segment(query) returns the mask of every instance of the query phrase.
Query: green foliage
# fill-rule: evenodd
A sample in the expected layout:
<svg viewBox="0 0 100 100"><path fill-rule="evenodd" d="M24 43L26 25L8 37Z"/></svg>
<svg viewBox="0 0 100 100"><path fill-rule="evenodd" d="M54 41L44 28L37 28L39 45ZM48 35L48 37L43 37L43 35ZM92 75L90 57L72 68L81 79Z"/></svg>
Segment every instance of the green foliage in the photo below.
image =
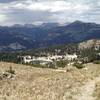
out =
<svg viewBox="0 0 100 100"><path fill-rule="evenodd" d="M17 57L21 54L19 53L12 52L14 53L10 52L1 52L0 55L0 61L9 62L20 63L21 61L21 59Z"/></svg>
<svg viewBox="0 0 100 100"><path fill-rule="evenodd" d="M57 67L62 67L63 68L67 65L68 61L64 60L59 60L61 61L57 61L56 64Z"/></svg>
<svg viewBox="0 0 100 100"><path fill-rule="evenodd" d="M96 60L92 63L96 64L100 64L100 60Z"/></svg>
<svg viewBox="0 0 100 100"><path fill-rule="evenodd" d="M79 69L81 69L85 67L83 64L79 63L75 62L77 63L75 63L72 65Z"/></svg>
<svg viewBox="0 0 100 100"><path fill-rule="evenodd" d="M23 63L24 65L28 65L38 68L51 68L55 69L56 68L55 64L51 63L45 64L47 65L42 65L39 63Z"/></svg>
<svg viewBox="0 0 100 100"><path fill-rule="evenodd" d="M32 64L33 67L42 68L46 68L46 66L39 64Z"/></svg>
<svg viewBox="0 0 100 100"><path fill-rule="evenodd" d="M82 56L80 58L83 58L83 62L88 63L88 62L93 62L94 60L97 60L97 54L98 52L94 50L94 48L83 49L83 50L80 50L80 55ZM87 58L87 59L84 59ZM87 60L87 59L89 59Z"/></svg>

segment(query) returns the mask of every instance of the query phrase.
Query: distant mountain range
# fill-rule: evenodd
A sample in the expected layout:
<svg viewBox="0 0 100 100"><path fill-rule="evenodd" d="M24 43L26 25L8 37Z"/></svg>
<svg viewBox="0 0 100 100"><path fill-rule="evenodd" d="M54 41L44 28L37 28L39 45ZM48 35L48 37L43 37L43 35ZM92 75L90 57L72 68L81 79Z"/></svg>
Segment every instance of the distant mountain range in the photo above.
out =
<svg viewBox="0 0 100 100"><path fill-rule="evenodd" d="M76 21L67 25L59 26L59 24L57 23L45 23L41 25L37 26L31 24L21 25L17 24L9 27L7 26L0 26L0 51L5 51L18 50L22 50L36 48L46 47L54 45L63 44L73 43L77 43L88 40L93 39L100 39L100 24L91 23L87 23L79 21Z"/></svg>

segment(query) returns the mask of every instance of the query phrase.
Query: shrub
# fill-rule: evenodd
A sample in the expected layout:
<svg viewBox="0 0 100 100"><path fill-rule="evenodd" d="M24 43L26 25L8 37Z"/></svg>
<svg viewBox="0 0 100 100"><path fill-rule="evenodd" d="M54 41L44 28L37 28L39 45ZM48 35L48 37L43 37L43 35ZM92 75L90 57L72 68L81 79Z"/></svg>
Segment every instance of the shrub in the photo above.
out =
<svg viewBox="0 0 100 100"><path fill-rule="evenodd" d="M56 62L57 67L61 67L64 68L65 66L65 64L66 66L68 62L65 60L61 60Z"/></svg>
<svg viewBox="0 0 100 100"><path fill-rule="evenodd" d="M10 66L8 70L5 71L11 74L15 74L15 70L13 70L11 66Z"/></svg>
<svg viewBox="0 0 100 100"><path fill-rule="evenodd" d="M96 64L100 64L100 60L96 60L92 63Z"/></svg>
<svg viewBox="0 0 100 100"><path fill-rule="evenodd" d="M79 69L81 69L85 67L83 64L79 63L75 62L77 63L75 63L72 65Z"/></svg>

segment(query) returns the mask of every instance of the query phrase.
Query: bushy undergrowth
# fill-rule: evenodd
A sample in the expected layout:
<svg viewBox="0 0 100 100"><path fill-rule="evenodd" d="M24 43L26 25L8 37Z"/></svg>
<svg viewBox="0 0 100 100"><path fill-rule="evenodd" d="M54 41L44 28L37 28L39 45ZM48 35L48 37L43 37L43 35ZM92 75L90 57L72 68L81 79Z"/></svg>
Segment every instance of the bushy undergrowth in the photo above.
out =
<svg viewBox="0 0 100 100"><path fill-rule="evenodd" d="M68 63L68 61L64 60L59 60L61 61L56 61L52 63L45 64L43 65L39 63L24 63L22 64L28 65L39 68L54 68L52 69L60 68L64 68Z"/></svg>
<svg viewBox="0 0 100 100"><path fill-rule="evenodd" d="M69 62L65 60L61 60L56 62L56 66L59 68L60 66L60 68L64 68L68 63Z"/></svg>
<svg viewBox="0 0 100 100"><path fill-rule="evenodd" d="M78 62L75 63L72 65L79 69L81 69L85 67L82 63L76 63Z"/></svg>
<svg viewBox="0 0 100 100"><path fill-rule="evenodd" d="M92 63L96 64L100 64L100 60L96 60Z"/></svg>

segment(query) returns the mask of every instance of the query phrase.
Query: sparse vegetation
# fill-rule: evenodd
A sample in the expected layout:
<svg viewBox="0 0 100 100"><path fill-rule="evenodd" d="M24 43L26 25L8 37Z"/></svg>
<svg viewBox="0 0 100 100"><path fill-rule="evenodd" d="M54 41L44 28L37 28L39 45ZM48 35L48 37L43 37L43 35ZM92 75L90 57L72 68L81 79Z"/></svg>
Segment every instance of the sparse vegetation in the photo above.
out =
<svg viewBox="0 0 100 100"><path fill-rule="evenodd" d="M96 64L100 64L100 60L96 60L92 63Z"/></svg>
<svg viewBox="0 0 100 100"><path fill-rule="evenodd" d="M16 78L13 79L15 80L10 80L0 81L0 87L1 85L0 92L0 99L3 100L4 96L7 100L16 100L14 99L23 100L42 100L52 100L50 99L59 100L63 100L63 98L68 99L66 100L71 100L73 99L75 94L76 94L77 87L80 85L81 86L84 80L85 80L79 72L78 70L74 70L69 72L56 71L59 69L50 69L34 68L29 66L21 65L10 63L0 63L0 69L2 69L4 71L10 67L11 65L12 67L11 71L12 70L14 69L16 72Z"/></svg>
<svg viewBox="0 0 100 100"><path fill-rule="evenodd" d="M59 100L64 100L62 99L69 100L78 100L74 98L77 96L78 99L78 93L84 92L85 94L84 88L85 88L84 86L91 78L93 81L96 76L100 74L100 69L99 71L100 66L96 64L92 64L92 63L86 65L87 69L87 71L77 69L76 67L68 66L64 68L56 69L52 69L44 68L46 69L40 68L31 67L28 65L21 65L12 63L8 63L0 62L0 73L4 72L8 69L7 73L10 73L8 72L12 73L12 70L16 71L14 76L16 77L13 79L9 78L8 75L5 79L4 77L5 80L0 80L0 99L3 100L4 100L5 97L8 100L16 100L14 99L23 100L38 100L52 100L50 99ZM99 87L98 86L98 90L94 91L97 92L95 95L96 97L97 95L99 99ZM84 87L82 91L80 91L81 86L82 87ZM71 71L66 71L66 70L70 70ZM90 85L89 90L91 87ZM10 75L12 74L8 74ZM85 98L84 100L86 100ZM97 100L99 100L98 98ZM13 68L10 68L11 67Z"/></svg>
<svg viewBox="0 0 100 100"><path fill-rule="evenodd" d="M8 70L5 71L11 74L15 74L15 70L13 70L11 66L10 66Z"/></svg>
<svg viewBox="0 0 100 100"><path fill-rule="evenodd" d="M13 78L15 74L15 70L13 70L11 66L10 66L8 70L3 71L3 73L0 73L0 80L9 79Z"/></svg>
<svg viewBox="0 0 100 100"><path fill-rule="evenodd" d="M94 95L95 98L96 96L96 100L100 100L100 82L97 82L95 86L95 90L93 95Z"/></svg>
<svg viewBox="0 0 100 100"><path fill-rule="evenodd" d="M79 69L81 69L85 67L82 63L79 63L77 62L72 65Z"/></svg>
<svg viewBox="0 0 100 100"><path fill-rule="evenodd" d="M68 61L66 60L61 60L56 62L56 65L59 69L59 67L64 68L68 63Z"/></svg>

